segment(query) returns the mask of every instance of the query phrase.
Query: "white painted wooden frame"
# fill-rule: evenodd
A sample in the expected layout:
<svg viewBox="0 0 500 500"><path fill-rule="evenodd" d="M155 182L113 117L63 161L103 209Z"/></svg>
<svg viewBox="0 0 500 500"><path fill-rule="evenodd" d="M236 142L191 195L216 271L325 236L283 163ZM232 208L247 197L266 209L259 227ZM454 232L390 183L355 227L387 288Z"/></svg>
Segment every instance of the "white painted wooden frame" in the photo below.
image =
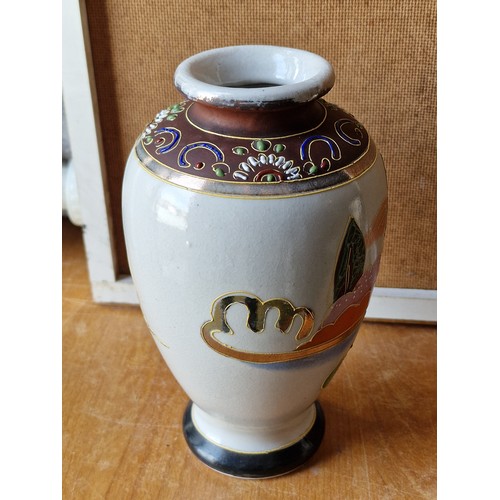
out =
<svg viewBox="0 0 500 500"><path fill-rule="evenodd" d="M76 178L88 268L93 297L96 302L139 303L130 277L118 277L116 271L112 226L107 195L104 159L97 101L94 82L91 48L89 42L85 4L83 0L64 0L63 5L63 92L72 156L72 164Z"/></svg>
<svg viewBox="0 0 500 500"><path fill-rule="evenodd" d="M89 41L85 5L83 0L64 0L63 5L63 93L72 153L72 160L77 182L83 228L83 234L93 298L96 302L138 304L136 292L130 276L120 277L116 272L112 226L107 196L104 160L97 102L94 82L91 49ZM433 290L386 288L376 287L371 298L366 317L375 320L433 323L437 321L437 292Z"/></svg>

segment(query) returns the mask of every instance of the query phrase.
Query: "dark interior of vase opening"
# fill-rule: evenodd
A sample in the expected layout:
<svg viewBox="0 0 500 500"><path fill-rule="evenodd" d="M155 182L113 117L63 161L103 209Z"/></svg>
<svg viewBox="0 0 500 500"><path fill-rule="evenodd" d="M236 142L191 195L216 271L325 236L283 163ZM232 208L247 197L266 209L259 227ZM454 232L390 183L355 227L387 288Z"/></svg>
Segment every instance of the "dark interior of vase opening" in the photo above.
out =
<svg viewBox="0 0 500 500"><path fill-rule="evenodd" d="M231 88L257 88L276 87L281 86L281 84L266 82L256 82L252 83L246 82L238 82L236 83L229 83L221 85L221 86Z"/></svg>

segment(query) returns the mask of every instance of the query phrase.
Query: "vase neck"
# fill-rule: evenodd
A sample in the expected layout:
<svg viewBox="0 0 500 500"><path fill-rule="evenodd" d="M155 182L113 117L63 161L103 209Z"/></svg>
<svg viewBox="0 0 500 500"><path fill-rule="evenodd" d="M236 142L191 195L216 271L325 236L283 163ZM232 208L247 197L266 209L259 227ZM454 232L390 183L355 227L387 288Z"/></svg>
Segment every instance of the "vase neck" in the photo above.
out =
<svg viewBox="0 0 500 500"><path fill-rule="evenodd" d="M319 126L325 118L326 110L319 100L311 102L269 110L265 109L255 110L245 110L211 106L200 102L195 102L189 107L188 116L193 125L208 132L236 137L243 137L266 138L288 136L311 130Z"/></svg>
<svg viewBox="0 0 500 500"><path fill-rule="evenodd" d="M332 88L334 81L334 73L330 64L320 56L302 50L272 46L244 45L210 50L195 55L183 61L177 68L174 78L176 87L190 100L214 107L243 111L252 110L284 110L291 107L312 102L324 95Z"/></svg>

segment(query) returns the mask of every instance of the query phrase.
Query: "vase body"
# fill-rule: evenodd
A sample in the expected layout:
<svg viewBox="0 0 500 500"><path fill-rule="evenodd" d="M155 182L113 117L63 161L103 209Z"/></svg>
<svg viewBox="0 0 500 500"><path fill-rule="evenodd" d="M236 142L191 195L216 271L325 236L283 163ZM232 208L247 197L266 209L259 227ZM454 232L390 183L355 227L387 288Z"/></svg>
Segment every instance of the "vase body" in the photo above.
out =
<svg viewBox="0 0 500 500"><path fill-rule="evenodd" d="M349 114L320 98L334 83L327 63L308 53L279 48L244 46L205 52L179 66L176 83L187 99L160 112L139 136L127 162L123 187L123 219L129 263L145 320L166 363L191 400L184 418L184 430L189 446L202 461L224 473L246 477L267 477L282 474L302 464L318 448L323 432L323 417L317 399L352 345L363 318L378 271L386 222L387 188L383 161L363 126ZM302 65L297 76L280 76L279 66ZM257 66L264 50L274 54L274 66Z"/></svg>

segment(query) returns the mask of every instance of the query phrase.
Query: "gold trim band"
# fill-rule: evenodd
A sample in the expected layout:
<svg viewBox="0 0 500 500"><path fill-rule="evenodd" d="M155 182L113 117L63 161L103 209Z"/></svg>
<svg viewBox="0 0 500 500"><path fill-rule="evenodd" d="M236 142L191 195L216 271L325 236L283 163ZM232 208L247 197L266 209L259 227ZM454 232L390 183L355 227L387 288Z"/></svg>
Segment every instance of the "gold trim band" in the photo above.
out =
<svg viewBox="0 0 500 500"><path fill-rule="evenodd" d="M203 332L202 336L207 345L222 355L243 361L262 364L266 364L299 360L324 351L344 341L354 333L362 322L362 317L355 325L347 329L338 335L326 342L302 350L290 352L278 353L260 353L241 351L231 348L215 340L213 336L207 335Z"/></svg>

